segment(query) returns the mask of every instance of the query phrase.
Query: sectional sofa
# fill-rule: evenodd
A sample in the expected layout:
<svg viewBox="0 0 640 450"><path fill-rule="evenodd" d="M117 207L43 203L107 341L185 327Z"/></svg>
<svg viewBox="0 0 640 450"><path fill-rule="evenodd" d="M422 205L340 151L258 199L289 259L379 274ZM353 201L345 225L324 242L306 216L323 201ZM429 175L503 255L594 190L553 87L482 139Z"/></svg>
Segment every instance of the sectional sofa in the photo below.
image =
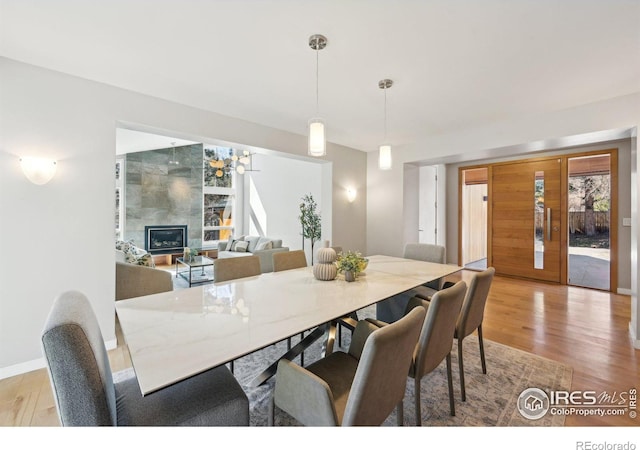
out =
<svg viewBox="0 0 640 450"><path fill-rule="evenodd" d="M254 236L248 235L246 236L233 237L226 241L220 241L218 244L218 258L242 257L253 255L259 256L262 273L273 272L272 254L279 252L289 251L289 247L282 247L282 240L264 236Z"/></svg>

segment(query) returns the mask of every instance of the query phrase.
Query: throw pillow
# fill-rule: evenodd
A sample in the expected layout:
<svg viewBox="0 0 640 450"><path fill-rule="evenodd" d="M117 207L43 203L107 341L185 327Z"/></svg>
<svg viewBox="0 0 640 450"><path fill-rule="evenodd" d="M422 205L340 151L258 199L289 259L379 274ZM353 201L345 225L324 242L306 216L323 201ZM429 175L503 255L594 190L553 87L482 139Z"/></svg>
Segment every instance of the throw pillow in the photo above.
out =
<svg viewBox="0 0 640 450"><path fill-rule="evenodd" d="M240 241L236 243L235 251L238 252L246 252L248 248L249 244L249 242L245 241Z"/></svg>
<svg viewBox="0 0 640 450"><path fill-rule="evenodd" d="M145 255L140 256L137 260L137 264L140 265L154 268L155 264L152 255L148 253L143 254Z"/></svg>
<svg viewBox="0 0 640 450"><path fill-rule="evenodd" d="M261 250L273 249L273 245L272 241L268 240L270 241L264 241L257 244L255 251Z"/></svg>
<svg viewBox="0 0 640 450"><path fill-rule="evenodd" d="M124 252L125 253L133 253L133 246L134 248L132 241L123 241L120 240L116 241L116 249Z"/></svg>
<svg viewBox="0 0 640 450"><path fill-rule="evenodd" d="M262 238L258 236L247 236L243 239L249 243L248 249L249 253L255 251L257 245Z"/></svg>

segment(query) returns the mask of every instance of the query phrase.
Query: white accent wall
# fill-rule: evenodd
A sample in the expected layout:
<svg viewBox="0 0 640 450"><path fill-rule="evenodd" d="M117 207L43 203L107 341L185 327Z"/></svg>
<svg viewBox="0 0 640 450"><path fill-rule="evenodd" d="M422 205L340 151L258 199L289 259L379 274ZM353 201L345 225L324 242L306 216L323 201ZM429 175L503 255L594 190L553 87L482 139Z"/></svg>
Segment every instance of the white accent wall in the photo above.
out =
<svg viewBox="0 0 640 450"><path fill-rule="evenodd" d="M316 243L316 249L324 239L331 240L332 197L325 198L322 191L323 171L331 169L331 164L276 156L258 154L253 156L253 167L258 171L245 173L245 193L250 192L245 198L245 210L249 214L245 221L245 234L261 234L283 240L283 245L293 250L303 249L300 223L298 219L300 211L299 206L304 195L311 194L316 202L322 219L323 227L322 241ZM304 245L308 263L311 264L310 240L306 239Z"/></svg>
<svg viewBox="0 0 640 450"><path fill-rule="evenodd" d="M120 89L0 57L0 235L4 236L3 253L0 264L0 379L44 366L40 346L40 334L54 298L66 290L79 290L88 296L95 311L105 340L115 345L114 169L116 126L199 142L216 142L275 151L298 157L305 157L307 152L306 121L301 122L300 134L294 134ZM325 160L333 165L330 187L333 239L363 252L366 246L366 153L329 143ZM48 185L37 186L28 182L19 169L19 156L48 156L58 160L58 173ZM361 192L356 204L348 204L341 187L353 183ZM277 229L269 229L270 233L279 234Z"/></svg>

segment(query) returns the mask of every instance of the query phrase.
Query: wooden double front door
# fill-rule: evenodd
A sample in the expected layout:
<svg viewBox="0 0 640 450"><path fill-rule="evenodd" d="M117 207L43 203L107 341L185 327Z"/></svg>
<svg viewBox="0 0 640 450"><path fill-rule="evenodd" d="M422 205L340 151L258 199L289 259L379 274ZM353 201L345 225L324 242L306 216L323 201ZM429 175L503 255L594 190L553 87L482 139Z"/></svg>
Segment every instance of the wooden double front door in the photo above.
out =
<svg viewBox="0 0 640 450"><path fill-rule="evenodd" d="M556 158L495 165L490 170L491 210L490 216L491 264L498 274L555 282L561 282L561 219L562 215L561 202L561 160Z"/></svg>

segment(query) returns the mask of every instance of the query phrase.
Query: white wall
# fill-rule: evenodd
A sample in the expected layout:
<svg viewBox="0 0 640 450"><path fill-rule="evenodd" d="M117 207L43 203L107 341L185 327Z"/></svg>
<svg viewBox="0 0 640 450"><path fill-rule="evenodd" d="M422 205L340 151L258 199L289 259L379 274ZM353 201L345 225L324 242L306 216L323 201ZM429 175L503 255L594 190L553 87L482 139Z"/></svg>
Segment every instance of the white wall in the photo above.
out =
<svg viewBox="0 0 640 450"><path fill-rule="evenodd" d="M413 215L404 211L405 207L415 207L397 199L407 199L405 193L404 164L442 164L501 157L519 154L525 156L540 151L608 141L634 132L640 124L640 92L629 95L594 103L571 109L518 118L445 135L435 135L428 140L410 145L394 147L394 165L391 171L382 171L377 168L377 155L369 152L367 163L368 170L367 179L368 190L367 213L367 253L372 254L382 253L397 256L401 255L405 237L403 232L390 233L383 223L383 218L391 215L399 218ZM637 241L638 225L637 212L640 208L640 201L637 194L632 202L632 234L636 239L630 250L631 272L633 276L631 299L634 305L630 326L633 338L640 345L640 331L638 327L640 312L636 306L637 300L637 279L638 274L637 257L640 245ZM640 188L637 176L628 187L634 193ZM458 255L447 250L448 262L454 262ZM456 207L457 198L448 200L448 207ZM632 165L634 170L638 170L640 162L636 159ZM398 229L405 230L405 224L398 223ZM632 152L638 151L633 140Z"/></svg>
<svg viewBox="0 0 640 450"><path fill-rule="evenodd" d="M114 185L115 139L117 126L201 142L220 141L282 152L306 157L307 137L273 129L9 60L0 59L0 227L4 239L3 250L5 256L0 262L0 379L41 366L40 333L55 296L69 289L77 289L87 294L97 315L105 340L114 342L114 320L115 273L114 266ZM366 235L366 155L362 152L329 143L325 160L333 163L332 182L332 217L333 237L345 245L364 250ZM19 170L19 156L42 155L59 160L57 176L48 184L40 187L30 184ZM341 187L353 183L360 191L359 203L348 205Z"/></svg>
<svg viewBox="0 0 640 450"><path fill-rule="evenodd" d="M323 164L274 156L258 155L253 156L253 166L260 171L245 173L246 183L253 181L256 190L245 187L245 192L251 192L248 199L249 205L260 205L257 209L263 209L264 213L260 220L263 233L267 236L283 239L283 245L288 247L292 250L302 249L301 227L298 218L300 211L299 206L304 195L311 194L318 205L318 211L323 217L323 225L327 225L327 230L331 230L331 205L326 205L322 190L322 180ZM308 262L311 263L310 242L307 238L304 244ZM331 239L331 235L324 233L322 239ZM316 247L322 244L317 242Z"/></svg>

